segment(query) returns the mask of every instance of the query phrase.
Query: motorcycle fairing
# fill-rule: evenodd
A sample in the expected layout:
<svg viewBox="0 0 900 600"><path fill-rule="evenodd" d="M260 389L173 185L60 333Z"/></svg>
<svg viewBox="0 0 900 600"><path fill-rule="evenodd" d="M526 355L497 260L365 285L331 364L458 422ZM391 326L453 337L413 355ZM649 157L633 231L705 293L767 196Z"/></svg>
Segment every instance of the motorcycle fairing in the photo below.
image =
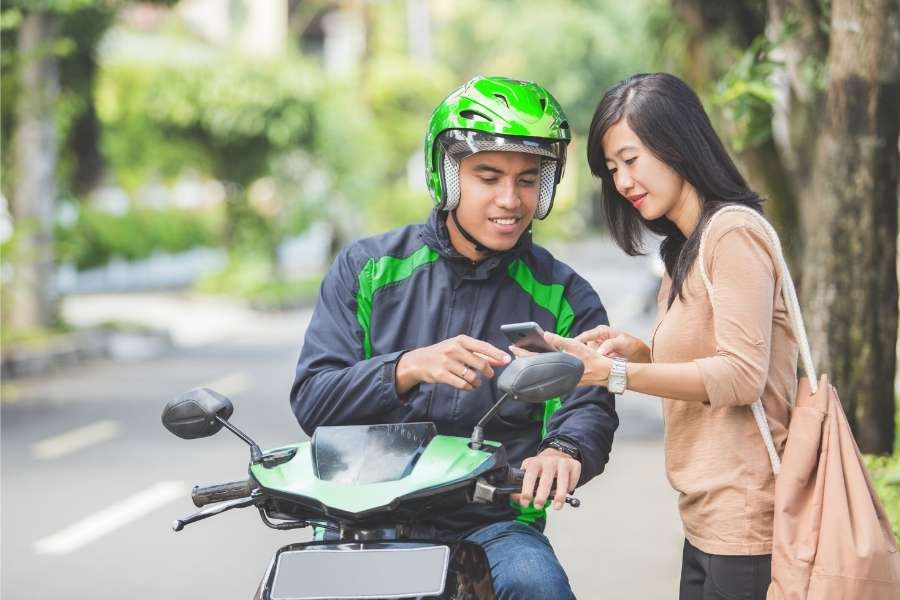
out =
<svg viewBox="0 0 900 600"><path fill-rule="evenodd" d="M409 473L398 479L368 483L325 481L316 477L311 442L304 442L295 445L296 453L291 460L270 468L260 464L251 465L250 473L267 494L306 506L319 514L350 519L364 519L378 512L394 510L403 501L434 495L439 490L447 490L468 485L475 478L498 466L498 457L505 463L505 452L499 457L492 451L501 445L495 442L487 442L490 448L474 450L469 447L467 438L435 435L426 445Z"/></svg>

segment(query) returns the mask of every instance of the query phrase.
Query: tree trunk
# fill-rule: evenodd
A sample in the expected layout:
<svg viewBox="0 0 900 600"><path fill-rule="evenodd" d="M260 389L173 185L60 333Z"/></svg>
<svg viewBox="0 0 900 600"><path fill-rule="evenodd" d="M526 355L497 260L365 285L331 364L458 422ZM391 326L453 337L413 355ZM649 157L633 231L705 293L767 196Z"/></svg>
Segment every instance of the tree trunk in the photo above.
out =
<svg viewBox="0 0 900 600"><path fill-rule="evenodd" d="M833 0L830 41L826 70L825 104L816 143L810 190L803 198L804 226L806 242L803 295L810 340L819 369L830 374L838 389L862 451L889 454L893 448L894 392L898 315L897 275L898 139L900 132L900 51L896 35L900 13L896 0Z"/></svg>
<svg viewBox="0 0 900 600"><path fill-rule="evenodd" d="M16 328L44 327L56 322L56 309L52 286L54 258L54 210L56 186L57 143L53 110L59 92L59 75L56 58L52 54L52 45L58 25L56 15L50 12L35 11L25 13L18 39L18 50L21 63L21 88L16 107L16 124L13 138L14 152L13 214L16 231L12 261L14 270L11 288L10 325Z"/></svg>
<svg viewBox="0 0 900 600"><path fill-rule="evenodd" d="M802 246L799 242L800 238L796 188L792 177L786 168L773 139L769 139L765 142L744 151L737 157L740 165L744 168L748 184L765 198L764 209L766 215L778 232L788 264L795 281L800 280L802 250Z"/></svg>

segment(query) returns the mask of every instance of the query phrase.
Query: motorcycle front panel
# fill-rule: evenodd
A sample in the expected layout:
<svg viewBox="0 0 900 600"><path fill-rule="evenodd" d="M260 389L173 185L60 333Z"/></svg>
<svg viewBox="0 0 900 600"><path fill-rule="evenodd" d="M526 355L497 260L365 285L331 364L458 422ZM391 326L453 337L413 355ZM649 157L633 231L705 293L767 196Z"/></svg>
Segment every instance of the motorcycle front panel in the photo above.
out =
<svg viewBox="0 0 900 600"><path fill-rule="evenodd" d="M406 425L325 427L318 430L342 430L324 435L328 443L317 451L311 441L295 445L296 452L289 461L270 467L260 464L251 465L250 473L265 491L273 495L307 504L313 504L324 514L358 515L389 508L401 498L410 497L444 486L470 481L496 465L492 451L470 449L467 438L437 435L425 428L412 430ZM493 449L500 444L487 442Z"/></svg>

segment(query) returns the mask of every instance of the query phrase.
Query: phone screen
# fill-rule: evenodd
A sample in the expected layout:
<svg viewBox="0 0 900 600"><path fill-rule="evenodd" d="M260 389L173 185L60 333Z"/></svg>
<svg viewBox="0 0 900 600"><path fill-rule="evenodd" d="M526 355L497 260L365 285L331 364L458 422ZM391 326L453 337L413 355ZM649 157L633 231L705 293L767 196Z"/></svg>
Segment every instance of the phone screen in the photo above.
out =
<svg viewBox="0 0 900 600"><path fill-rule="evenodd" d="M556 350L545 341L542 328L536 322L524 322L520 323L508 324L501 325L501 329L508 339L514 345L533 352L555 352Z"/></svg>

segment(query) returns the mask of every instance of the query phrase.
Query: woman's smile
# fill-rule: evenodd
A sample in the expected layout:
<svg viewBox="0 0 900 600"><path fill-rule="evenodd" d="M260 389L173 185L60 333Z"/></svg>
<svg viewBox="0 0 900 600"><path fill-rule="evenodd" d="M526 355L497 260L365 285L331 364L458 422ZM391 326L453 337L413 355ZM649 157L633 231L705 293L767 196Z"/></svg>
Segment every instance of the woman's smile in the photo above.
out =
<svg viewBox="0 0 900 600"><path fill-rule="evenodd" d="M639 209L648 193L641 193L643 194L638 194L627 196L627 200L637 209Z"/></svg>

